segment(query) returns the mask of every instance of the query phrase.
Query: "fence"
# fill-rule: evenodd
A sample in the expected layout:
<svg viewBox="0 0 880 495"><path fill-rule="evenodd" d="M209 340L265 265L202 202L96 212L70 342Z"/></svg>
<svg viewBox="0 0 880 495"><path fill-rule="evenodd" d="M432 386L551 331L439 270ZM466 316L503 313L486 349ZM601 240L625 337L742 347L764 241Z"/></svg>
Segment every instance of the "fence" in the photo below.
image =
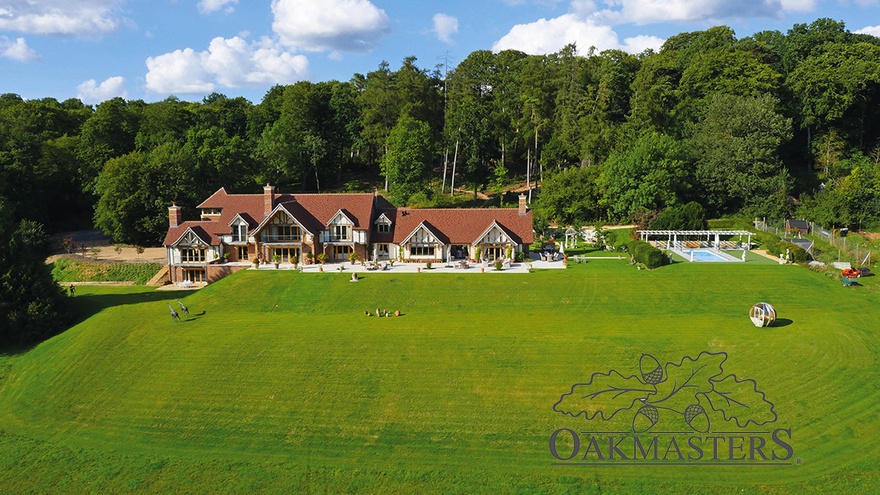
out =
<svg viewBox="0 0 880 495"><path fill-rule="evenodd" d="M754 221L755 229L772 233L784 238L805 239L815 241L814 252L810 253L813 258L821 261L830 262L836 261L843 262L849 262L854 266L868 266L875 262L876 257L874 253L877 249L869 239L857 234L849 233L842 235L840 230L832 227L823 226L813 222L808 222L808 232L805 236L799 232L786 233L784 220L763 220Z"/></svg>

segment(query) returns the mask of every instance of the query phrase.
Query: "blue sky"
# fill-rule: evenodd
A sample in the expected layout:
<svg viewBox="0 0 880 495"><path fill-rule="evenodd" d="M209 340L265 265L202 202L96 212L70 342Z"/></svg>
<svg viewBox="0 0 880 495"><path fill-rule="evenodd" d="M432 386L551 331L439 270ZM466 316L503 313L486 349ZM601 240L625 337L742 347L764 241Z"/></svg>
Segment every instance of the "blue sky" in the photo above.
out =
<svg viewBox="0 0 880 495"><path fill-rule="evenodd" d="M721 23L732 27L740 38L764 29L788 30L794 23L808 23L822 16L844 21L849 30L880 36L880 0L515 0L447 0L443 2L362 0L0 0L0 93L16 93L27 99L53 97L62 100L76 96L91 105L116 96L154 101L173 95L186 100L199 100L211 92L245 97L257 104L271 86L299 81L348 80L355 72L368 73L386 59L394 70L406 56L417 56L419 67L432 68L447 59L453 67L475 49L517 49L532 54L551 53L575 41L583 54L591 45L601 49L617 48L636 53L648 48L658 48L666 38L679 32L701 30Z"/></svg>

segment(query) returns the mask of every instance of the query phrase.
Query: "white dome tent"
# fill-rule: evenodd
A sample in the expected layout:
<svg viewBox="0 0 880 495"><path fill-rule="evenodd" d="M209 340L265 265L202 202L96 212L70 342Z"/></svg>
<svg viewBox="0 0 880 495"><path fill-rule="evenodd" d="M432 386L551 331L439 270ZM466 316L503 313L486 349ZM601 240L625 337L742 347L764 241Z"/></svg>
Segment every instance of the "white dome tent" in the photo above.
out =
<svg viewBox="0 0 880 495"><path fill-rule="evenodd" d="M776 311L774 307L768 303L764 302L759 302L752 307L749 313L750 318L756 327L770 327L776 319Z"/></svg>

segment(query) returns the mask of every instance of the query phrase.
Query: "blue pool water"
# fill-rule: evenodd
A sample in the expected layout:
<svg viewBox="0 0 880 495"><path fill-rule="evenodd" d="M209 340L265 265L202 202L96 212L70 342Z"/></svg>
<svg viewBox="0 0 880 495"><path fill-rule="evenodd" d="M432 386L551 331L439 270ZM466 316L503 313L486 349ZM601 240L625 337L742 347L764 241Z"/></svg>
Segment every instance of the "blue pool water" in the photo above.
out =
<svg viewBox="0 0 880 495"><path fill-rule="evenodd" d="M682 251L686 258L690 261L692 254L694 261L709 262L725 262L729 260L709 250L701 249L688 249Z"/></svg>

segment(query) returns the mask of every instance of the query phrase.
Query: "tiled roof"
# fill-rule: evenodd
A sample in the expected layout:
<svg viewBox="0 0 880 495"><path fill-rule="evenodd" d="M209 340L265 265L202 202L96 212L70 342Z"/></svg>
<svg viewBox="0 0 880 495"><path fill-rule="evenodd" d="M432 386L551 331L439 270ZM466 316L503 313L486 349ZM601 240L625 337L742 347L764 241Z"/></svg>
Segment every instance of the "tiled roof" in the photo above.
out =
<svg viewBox="0 0 880 495"><path fill-rule="evenodd" d="M531 210L524 215L519 215L518 210L509 208L451 209L423 209L400 208L380 210L377 215L383 213L392 221L391 232L386 234L374 234L372 238L374 243L392 243L399 244L409 236L416 227L423 222L430 225L433 231L443 232L441 240L447 244L472 244L495 222L512 236L518 244L529 244L533 243L532 217Z"/></svg>
<svg viewBox="0 0 880 495"><path fill-rule="evenodd" d="M355 224L355 229L370 229L374 195L369 193L355 194L275 194L274 206L281 204L309 230L315 233L326 230L325 226L341 208ZM178 228L169 228L163 245L173 244L185 231L187 227L199 225L211 236L211 245L219 245L220 241L219 236L230 233L229 224L237 214L249 222L249 230L255 229L265 218L264 209L264 194L230 194L223 187L197 206L198 209L221 209L221 214L217 221L193 221L183 222ZM383 198L380 204L389 204Z"/></svg>
<svg viewBox="0 0 880 495"><path fill-rule="evenodd" d="M529 244L533 243L532 218L531 210L522 216L513 208L451 209L428 209L396 208L382 197L367 193L353 194L276 194L274 206L281 205L309 230L316 234L325 229L328 223L341 209L355 224L355 229L370 229L372 243L400 243L410 235L417 226L423 222L444 244L473 244L495 221L519 244ZM175 228L169 228L163 245L170 245L177 241L189 226L201 230L200 237L209 237L212 245L220 245L220 236L231 233L230 222L238 214L248 222L251 231L264 221L264 194L229 194L222 187L196 208L219 208L222 212L216 221L188 221ZM390 233L377 233L373 221L383 213L392 221Z"/></svg>
<svg viewBox="0 0 880 495"><path fill-rule="evenodd" d="M189 228L201 239L210 245L220 245L220 240L219 235L230 232L231 228L225 224L220 225L218 221L186 221L174 228L169 228L164 241L162 245L173 245Z"/></svg>

